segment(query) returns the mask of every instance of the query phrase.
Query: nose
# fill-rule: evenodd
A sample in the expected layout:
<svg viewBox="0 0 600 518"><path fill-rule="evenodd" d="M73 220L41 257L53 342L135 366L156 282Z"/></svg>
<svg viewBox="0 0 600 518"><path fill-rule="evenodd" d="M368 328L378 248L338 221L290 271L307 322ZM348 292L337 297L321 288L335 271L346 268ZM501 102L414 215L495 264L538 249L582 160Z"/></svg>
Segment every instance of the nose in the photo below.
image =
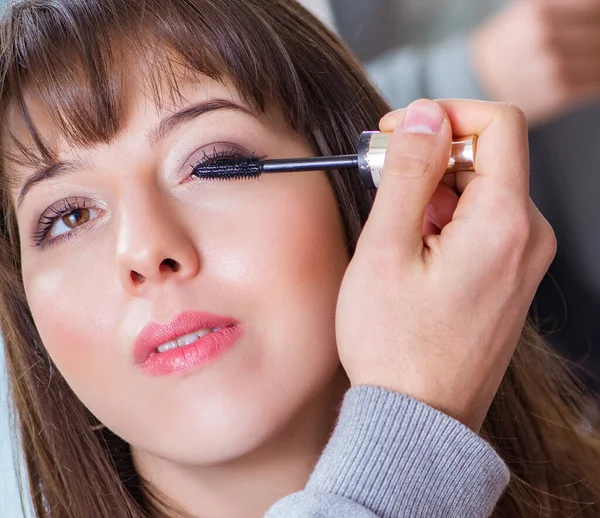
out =
<svg viewBox="0 0 600 518"><path fill-rule="evenodd" d="M183 217L173 205L173 201L157 192L144 192L140 189L119 211L117 246L116 255L120 281L125 291L134 296L142 296L144 292L168 282L177 282L195 277L200 271L200 258L194 241L189 234Z"/></svg>

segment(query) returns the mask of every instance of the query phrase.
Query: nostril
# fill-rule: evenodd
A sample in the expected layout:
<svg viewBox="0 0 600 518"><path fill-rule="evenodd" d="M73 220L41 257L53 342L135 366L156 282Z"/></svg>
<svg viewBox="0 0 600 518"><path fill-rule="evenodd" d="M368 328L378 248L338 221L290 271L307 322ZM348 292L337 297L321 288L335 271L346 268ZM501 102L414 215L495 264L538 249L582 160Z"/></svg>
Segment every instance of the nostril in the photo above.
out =
<svg viewBox="0 0 600 518"><path fill-rule="evenodd" d="M144 282L145 280L145 276L134 271L131 271L130 274L132 280L134 284L140 284Z"/></svg>
<svg viewBox="0 0 600 518"><path fill-rule="evenodd" d="M169 269L174 272L178 272L181 268L181 264L176 261L172 259L168 258L164 260L163 260L161 264L161 270L163 265Z"/></svg>
<svg viewBox="0 0 600 518"><path fill-rule="evenodd" d="M169 272L174 273L178 272L182 269L182 265L177 261L170 258L167 258L162 261L159 266L159 274L168 274ZM131 280L134 285L141 285L147 281L147 277L144 275L134 270L130 270L130 276Z"/></svg>

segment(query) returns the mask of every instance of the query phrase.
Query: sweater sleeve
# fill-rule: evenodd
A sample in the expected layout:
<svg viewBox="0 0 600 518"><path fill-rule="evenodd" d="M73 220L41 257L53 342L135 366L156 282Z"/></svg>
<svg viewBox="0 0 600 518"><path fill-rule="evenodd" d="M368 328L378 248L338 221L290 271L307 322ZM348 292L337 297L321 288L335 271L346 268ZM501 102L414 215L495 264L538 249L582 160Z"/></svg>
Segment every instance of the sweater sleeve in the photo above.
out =
<svg viewBox="0 0 600 518"><path fill-rule="evenodd" d="M345 396L337 425L304 490L284 498L269 509L265 518L390 518L394 517L461 518L481 518L490 516L509 480L508 470L491 446L465 426L448 416L422 403L405 396L376 387L361 386L350 389Z"/></svg>
<svg viewBox="0 0 600 518"><path fill-rule="evenodd" d="M419 98L427 97L432 99L445 98L465 98L487 100L487 96L476 78L472 64L467 35L457 35L426 48L409 47L393 50L367 65L367 69L374 83L393 108L400 108Z"/></svg>

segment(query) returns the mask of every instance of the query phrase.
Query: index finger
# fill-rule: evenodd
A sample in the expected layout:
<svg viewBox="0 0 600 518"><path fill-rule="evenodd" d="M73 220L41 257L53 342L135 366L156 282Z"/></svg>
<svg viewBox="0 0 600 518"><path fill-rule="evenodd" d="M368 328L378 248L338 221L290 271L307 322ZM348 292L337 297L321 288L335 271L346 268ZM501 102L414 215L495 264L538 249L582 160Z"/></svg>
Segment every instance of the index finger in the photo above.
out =
<svg viewBox="0 0 600 518"><path fill-rule="evenodd" d="M468 100L452 100L436 100L446 111L455 136L479 134L475 164L476 176L485 178L493 184L488 187L493 189L495 184L498 188L510 190L521 201L526 202L529 196L529 151L527 133L527 123L524 113L513 104ZM392 131L398 115L393 112L383 117L380 123L381 131Z"/></svg>

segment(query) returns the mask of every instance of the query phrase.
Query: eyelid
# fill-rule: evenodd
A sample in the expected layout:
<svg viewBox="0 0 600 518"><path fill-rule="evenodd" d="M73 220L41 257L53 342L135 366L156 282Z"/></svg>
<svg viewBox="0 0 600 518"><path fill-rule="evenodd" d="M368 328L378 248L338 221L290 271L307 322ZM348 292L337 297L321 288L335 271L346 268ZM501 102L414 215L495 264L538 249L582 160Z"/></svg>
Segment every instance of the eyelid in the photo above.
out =
<svg viewBox="0 0 600 518"><path fill-rule="evenodd" d="M208 144L197 149L186 161L184 167L187 176L189 176L190 172L193 168L204 160L212 156L216 153L223 152L229 153L243 157L254 156L254 152L239 144L225 141L221 141Z"/></svg>
<svg viewBox="0 0 600 518"><path fill-rule="evenodd" d="M73 195L75 196L67 196L53 203L49 206L41 213L38 221L41 221L45 217L53 215L56 211L63 210L72 210L75 208L97 208L101 210L104 208L100 206L104 204L99 200L85 196ZM97 205L93 207L89 204L94 204Z"/></svg>
<svg viewBox="0 0 600 518"><path fill-rule="evenodd" d="M65 239L71 239L77 233L86 226L93 225L105 212L104 204L97 200L89 197L77 196L70 196L57 201L45 209L38 219L34 230L31 237L34 245L40 247L44 248L59 244ZM80 227L75 228L69 232L53 238L48 238L49 233L58 220L64 215L81 208L98 210L99 216Z"/></svg>

